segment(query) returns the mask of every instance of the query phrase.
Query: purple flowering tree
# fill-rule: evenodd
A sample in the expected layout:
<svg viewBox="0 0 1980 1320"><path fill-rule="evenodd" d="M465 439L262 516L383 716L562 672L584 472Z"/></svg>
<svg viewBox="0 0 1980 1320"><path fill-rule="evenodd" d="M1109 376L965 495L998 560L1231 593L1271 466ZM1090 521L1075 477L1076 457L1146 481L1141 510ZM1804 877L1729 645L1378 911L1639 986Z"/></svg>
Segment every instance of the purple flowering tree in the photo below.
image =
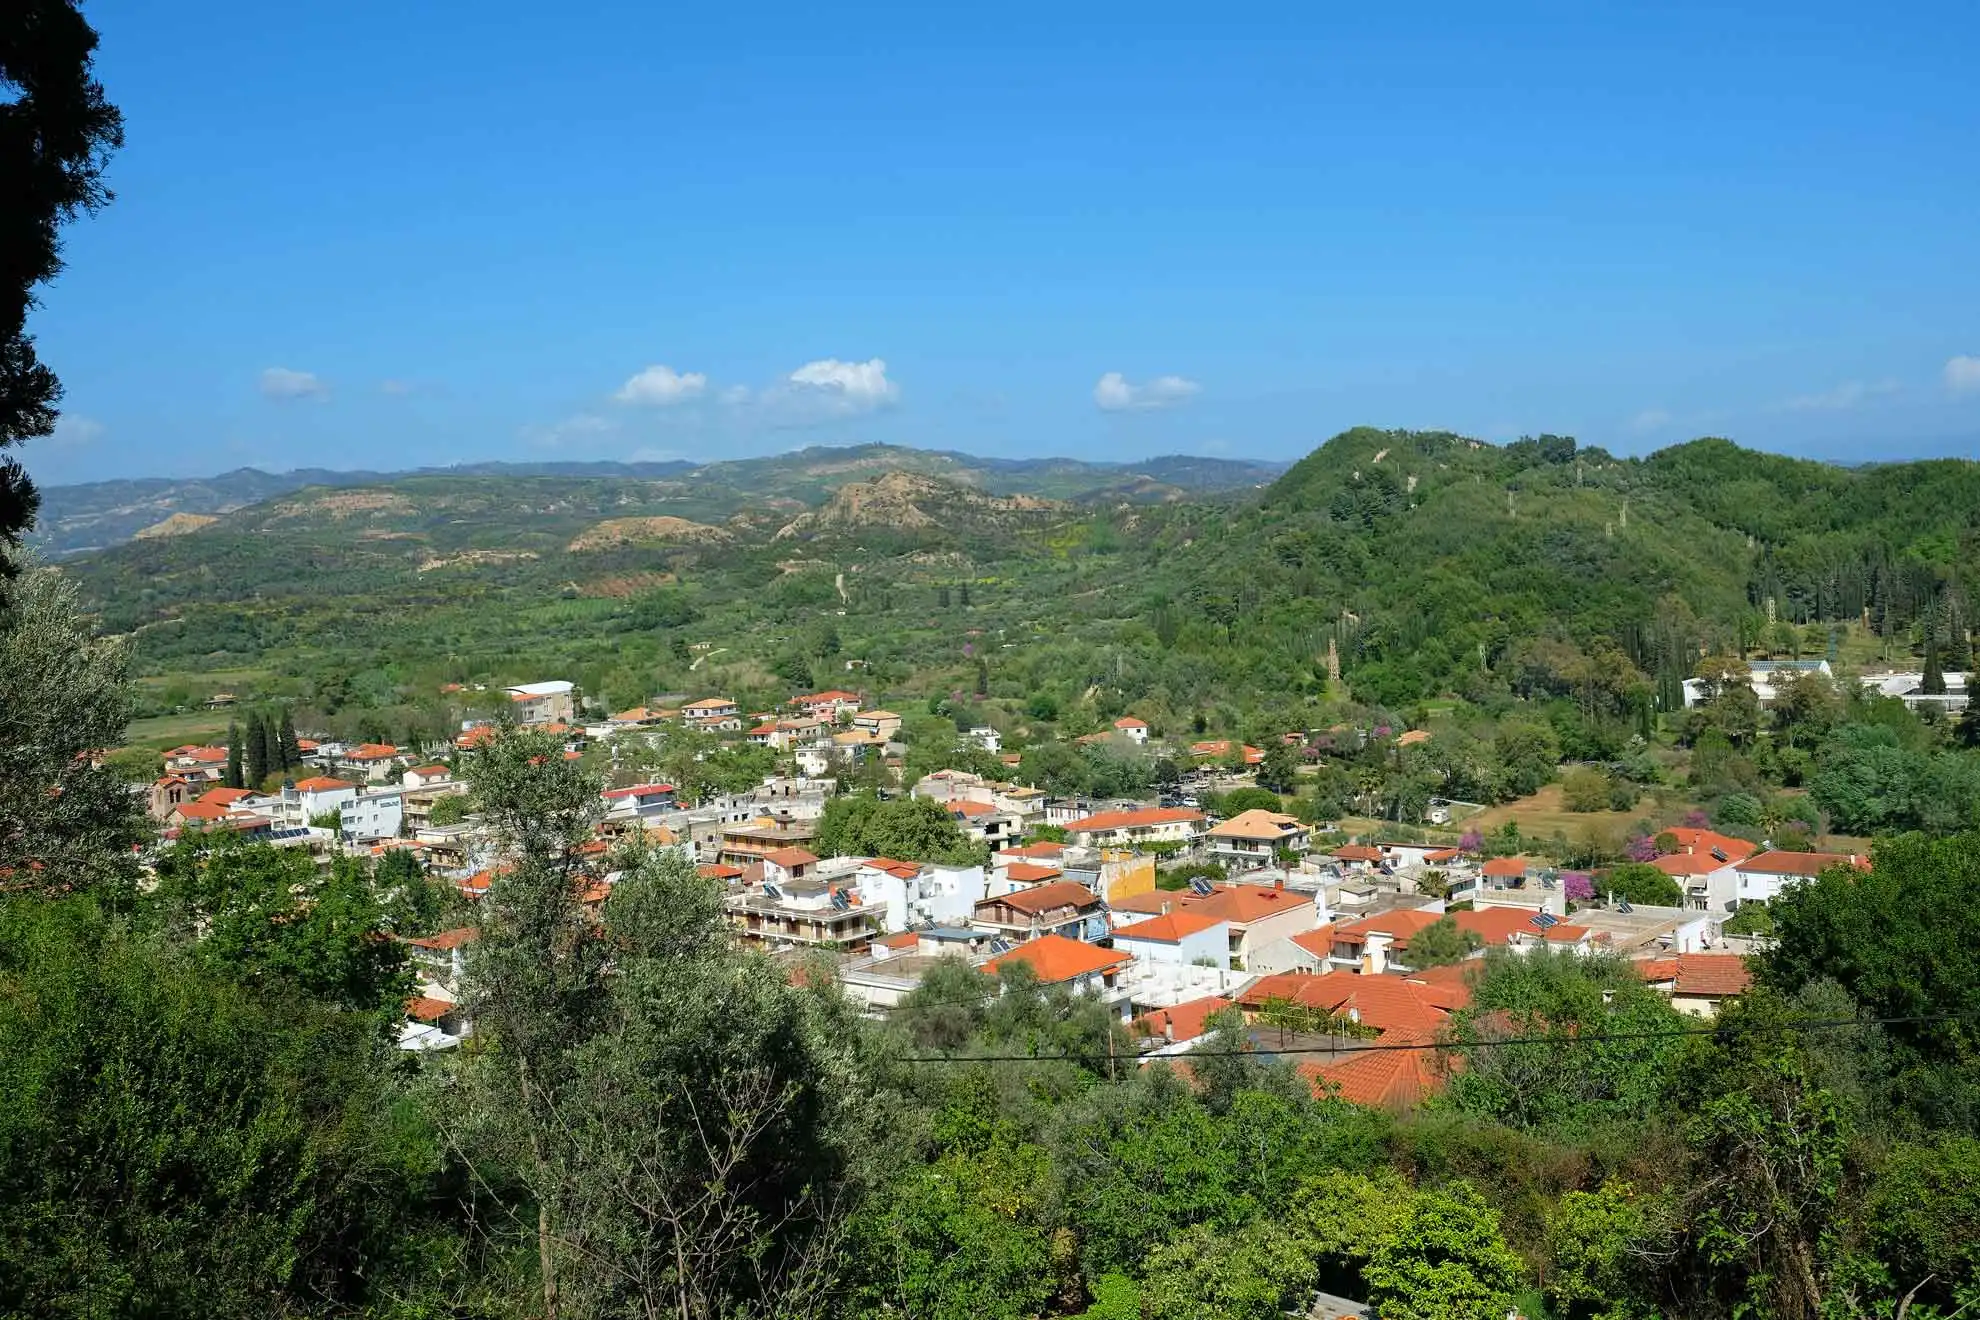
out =
<svg viewBox="0 0 1980 1320"><path fill-rule="evenodd" d="M1560 878L1564 895L1569 901L1587 901L1594 897L1594 887L1592 879L1588 874L1576 872L1563 872Z"/></svg>
<svg viewBox="0 0 1980 1320"><path fill-rule="evenodd" d="M1653 839L1647 836L1637 836L1626 843L1624 850L1627 857L1633 862L1648 862L1653 860L1659 855L1657 847Z"/></svg>
<svg viewBox="0 0 1980 1320"><path fill-rule="evenodd" d="M1475 828L1467 828L1462 834L1458 844L1460 850L1469 853L1478 853L1483 847L1483 835Z"/></svg>
<svg viewBox="0 0 1980 1320"><path fill-rule="evenodd" d="M1693 809L1684 816L1682 823L1683 828L1696 829L1710 829L1710 819L1704 811L1699 809Z"/></svg>

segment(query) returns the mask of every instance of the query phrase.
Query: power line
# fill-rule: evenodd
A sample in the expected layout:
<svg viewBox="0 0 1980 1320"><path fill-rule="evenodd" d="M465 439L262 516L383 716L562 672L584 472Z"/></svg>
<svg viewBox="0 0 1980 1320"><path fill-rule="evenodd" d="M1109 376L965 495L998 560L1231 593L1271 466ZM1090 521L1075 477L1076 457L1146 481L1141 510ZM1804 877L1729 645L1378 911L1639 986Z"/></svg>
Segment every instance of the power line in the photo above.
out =
<svg viewBox="0 0 1980 1320"><path fill-rule="evenodd" d="M1715 1024L1697 1027L1557 1036L1528 1036L1466 1042L1448 1041L1371 1042L1350 1047L1322 1046L1278 1049L1194 1050L1179 1054L1150 1054L1081 1056L1061 1055L906 1056L901 1063L964 1065L987 1063L1084 1062L1129 1063L1196 1058L1272 1058L1299 1055L1353 1055L1365 1053L1492 1049L1526 1045L1581 1046L1619 1042L1752 1033L1757 1028ZM1816 1019L1775 1024L1765 1030L1802 1031L1857 1029L1879 1026L1971 1020L1971 1012L1874 1018Z"/></svg>

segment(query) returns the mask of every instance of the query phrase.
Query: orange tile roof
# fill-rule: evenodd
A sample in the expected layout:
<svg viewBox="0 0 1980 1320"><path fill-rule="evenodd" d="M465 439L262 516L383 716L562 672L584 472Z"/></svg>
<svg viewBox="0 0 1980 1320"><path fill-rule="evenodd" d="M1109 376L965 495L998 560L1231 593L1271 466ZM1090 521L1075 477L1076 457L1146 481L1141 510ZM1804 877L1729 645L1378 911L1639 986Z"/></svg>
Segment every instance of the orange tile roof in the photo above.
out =
<svg viewBox="0 0 1980 1320"><path fill-rule="evenodd" d="M762 860L787 869L793 869L817 863L820 859L805 849L794 847L773 849L760 855Z"/></svg>
<svg viewBox="0 0 1980 1320"><path fill-rule="evenodd" d="M1675 878L1707 875L1733 864L1729 861L1723 863L1704 852L1681 852L1654 857L1648 864Z"/></svg>
<svg viewBox="0 0 1980 1320"><path fill-rule="evenodd" d="M1432 735L1428 730L1407 730L1396 738L1397 746L1406 746L1417 745L1431 740Z"/></svg>
<svg viewBox="0 0 1980 1320"><path fill-rule="evenodd" d="M1442 863L1457 860L1461 855L1460 851L1453 847L1430 850L1423 855L1423 862L1428 863Z"/></svg>
<svg viewBox="0 0 1980 1320"><path fill-rule="evenodd" d="M1861 858L1853 855L1779 850L1769 850L1740 863L1735 868L1741 871L1768 874L1803 876L1814 876L1834 866L1853 866L1859 869L1868 869L1868 864Z"/></svg>
<svg viewBox="0 0 1980 1320"><path fill-rule="evenodd" d="M1293 891L1246 884L1226 884L1207 897L1189 895L1183 905L1191 911L1238 925L1244 925L1280 913L1304 907L1310 910L1314 907L1312 898Z"/></svg>
<svg viewBox="0 0 1980 1320"><path fill-rule="evenodd" d="M883 857L875 857L868 860L867 865L901 879L911 878L920 874L924 867L919 863Z"/></svg>
<svg viewBox="0 0 1980 1320"><path fill-rule="evenodd" d="M1640 976L1652 983L1673 982L1673 994L1690 997L1713 998L1738 996L1750 989L1752 981L1751 967L1743 956L1732 954L1690 953L1669 959L1641 961L1635 965Z"/></svg>
<svg viewBox="0 0 1980 1320"><path fill-rule="evenodd" d="M1316 1093L1356 1104L1398 1111L1412 1109L1441 1087L1442 1079L1436 1069L1436 1052L1426 1049L1380 1048L1353 1051L1341 1059L1301 1065L1298 1070L1314 1087ZM1384 1032L1374 1045L1391 1047L1433 1043L1434 1033L1405 1028Z"/></svg>
<svg viewBox="0 0 1980 1320"><path fill-rule="evenodd" d="M1226 924L1222 920L1190 912L1171 912L1114 929L1114 935L1117 940L1124 939L1146 940L1163 943L1177 943L1190 936Z"/></svg>
<svg viewBox="0 0 1980 1320"><path fill-rule="evenodd" d="M193 746L180 749L173 754L176 758L205 763L225 762L229 757L228 748L215 746Z"/></svg>
<svg viewBox="0 0 1980 1320"><path fill-rule="evenodd" d="M201 800L181 804L173 809L173 813L187 820L212 821L221 819L227 815L225 806L215 803Z"/></svg>
<svg viewBox="0 0 1980 1320"><path fill-rule="evenodd" d="M1010 864L1005 869L1005 875L1014 882L1029 884L1041 883L1059 878L1064 874L1059 868L1019 862Z"/></svg>
<svg viewBox="0 0 1980 1320"><path fill-rule="evenodd" d="M1675 827L1657 832L1659 836L1667 834L1675 839L1680 848L1708 856L1714 847L1726 852L1731 861L1737 862L1753 855L1758 849L1753 843L1705 829L1685 827Z"/></svg>
<svg viewBox="0 0 1980 1320"><path fill-rule="evenodd" d="M317 776L297 781L295 785L296 789L302 792L323 792L354 788L357 786L349 782L325 776Z"/></svg>
<svg viewBox="0 0 1980 1320"><path fill-rule="evenodd" d="M1253 809L1242 812L1209 830L1210 837L1249 840L1279 840L1304 831L1305 827L1294 816L1262 809Z"/></svg>
<svg viewBox="0 0 1980 1320"><path fill-rule="evenodd" d="M1537 937L1556 943L1577 943L1590 935L1590 928L1561 921L1543 931L1532 923L1533 912L1516 908L1488 907L1454 914L1454 920L1459 928L1479 935L1488 946L1504 944L1514 935Z"/></svg>
<svg viewBox="0 0 1980 1320"><path fill-rule="evenodd" d="M406 1001L406 1015L424 1023L435 1023L459 1007L451 1002L420 996L413 996Z"/></svg>
<svg viewBox="0 0 1980 1320"><path fill-rule="evenodd" d="M1022 912L1035 915L1069 906L1076 907L1098 906L1099 898L1085 886L1073 881L1058 881L1018 890L995 898L983 900L978 906L1001 904Z"/></svg>
<svg viewBox="0 0 1980 1320"><path fill-rule="evenodd" d="M404 773L426 777L440 775L451 775L451 770L446 765L434 764L412 768Z"/></svg>
<svg viewBox="0 0 1980 1320"><path fill-rule="evenodd" d="M1209 996L1166 1008L1154 1010L1135 1019L1134 1026L1146 1035L1163 1037L1174 1042L1193 1040L1203 1035L1209 1017L1232 1006L1232 1001L1220 996Z"/></svg>
<svg viewBox="0 0 1980 1320"><path fill-rule="evenodd" d="M1200 811L1186 808L1145 808L1134 810L1097 813L1072 822L1065 827L1070 832L1103 832L1115 830L1152 827L1166 824L1189 823L1200 823L1204 818Z"/></svg>
<svg viewBox="0 0 1980 1320"><path fill-rule="evenodd" d="M1041 842L1003 849L999 855L1004 857L1047 858L1055 860L1063 856L1065 844L1054 842Z"/></svg>
<svg viewBox="0 0 1980 1320"><path fill-rule="evenodd" d="M497 736L497 729L492 725L480 725L465 731L455 740L457 746L466 749L479 748L495 740Z"/></svg>
<svg viewBox="0 0 1980 1320"><path fill-rule="evenodd" d="M1149 727L1145 722L1137 718L1129 716L1125 716L1113 721L1114 729L1124 730Z"/></svg>
<svg viewBox="0 0 1980 1320"><path fill-rule="evenodd" d="M921 937L919 931L906 931L880 937L874 940L874 944L898 951L909 950L916 948Z"/></svg>
<svg viewBox="0 0 1980 1320"><path fill-rule="evenodd" d="M388 744L362 744L345 755L347 760L376 760L387 759L399 755L399 750L396 746Z"/></svg>
<svg viewBox="0 0 1980 1320"><path fill-rule="evenodd" d="M1023 944L1010 953L1002 955L983 964L981 970L993 975L1005 965L1014 962L1023 962L1030 965L1042 983L1053 984L1109 970L1131 961L1132 956L1054 934L1049 934Z"/></svg>
<svg viewBox="0 0 1980 1320"><path fill-rule="evenodd" d="M1399 909L1336 925L1336 940L1347 943L1363 943L1369 934L1384 933L1393 937L1395 949L1406 949L1411 936L1439 920L1442 914L1419 909Z"/></svg>
<svg viewBox="0 0 1980 1320"><path fill-rule="evenodd" d="M603 790L601 797L610 800L667 794L675 791L673 785L661 783L645 783L626 787Z"/></svg>
<svg viewBox="0 0 1980 1320"><path fill-rule="evenodd" d="M952 800L947 805L948 811L954 815L966 817L980 816L994 813L996 809L991 805L975 801L961 800Z"/></svg>
<svg viewBox="0 0 1980 1320"><path fill-rule="evenodd" d="M197 801L204 804L218 805L224 807L231 806L245 799L258 796L254 791L243 788L216 787L200 795Z"/></svg>
<svg viewBox="0 0 1980 1320"><path fill-rule="evenodd" d="M1248 1010L1262 1009L1269 1001L1284 999L1337 1016L1355 1018L1363 1025L1381 1031L1400 1029L1434 1032L1445 1022L1450 1011L1468 1001L1468 995L1452 988L1416 982L1394 975L1366 975L1342 971L1319 974L1282 973L1261 978L1243 991L1238 1002Z"/></svg>
<svg viewBox="0 0 1980 1320"><path fill-rule="evenodd" d="M745 873L742 868L726 864L702 864L697 867L698 874L704 878L731 880L741 878Z"/></svg>
<svg viewBox="0 0 1980 1320"><path fill-rule="evenodd" d="M1335 858L1346 861L1374 862L1382 859L1382 852L1377 848L1369 845L1357 844L1349 844L1336 848L1331 855Z"/></svg>
<svg viewBox="0 0 1980 1320"><path fill-rule="evenodd" d="M1302 932L1291 937L1291 941L1298 947L1317 958L1325 960L1331 953L1337 928L1334 924L1327 924Z"/></svg>
<svg viewBox="0 0 1980 1320"><path fill-rule="evenodd" d="M413 946L436 951L448 951L474 941L479 936L475 927L458 927L431 936L408 939L406 943Z"/></svg>
<svg viewBox="0 0 1980 1320"><path fill-rule="evenodd" d="M1532 865L1530 860L1522 856L1496 858L1486 861L1480 869L1485 876L1506 878L1524 876Z"/></svg>

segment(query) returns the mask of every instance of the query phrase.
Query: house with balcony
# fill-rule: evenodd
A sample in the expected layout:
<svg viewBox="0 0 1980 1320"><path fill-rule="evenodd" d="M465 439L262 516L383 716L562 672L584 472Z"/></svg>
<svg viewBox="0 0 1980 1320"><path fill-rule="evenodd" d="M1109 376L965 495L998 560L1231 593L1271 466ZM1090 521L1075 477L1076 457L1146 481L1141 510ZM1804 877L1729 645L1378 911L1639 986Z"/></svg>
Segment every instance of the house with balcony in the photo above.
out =
<svg viewBox="0 0 1980 1320"><path fill-rule="evenodd" d="M1019 889L974 903L970 918L971 927L1015 943L1032 940L1048 934L1062 935L1070 939L1101 938L1107 933L1107 921L1101 899L1086 887L1066 880Z"/></svg>
<svg viewBox="0 0 1980 1320"><path fill-rule="evenodd" d="M885 913L882 925L890 933L921 927L957 928L968 925L975 905L986 897L986 877L981 866L960 867L876 857L861 863L853 879L865 906Z"/></svg>
<svg viewBox="0 0 1980 1320"><path fill-rule="evenodd" d="M728 896L723 903L731 925L740 940L764 949L818 949L835 952L855 952L865 949L879 930L884 913L862 903L855 887L812 877L780 881L767 878L776 864L765 861L766 879L760 884Z"/></svg>
<svg viewBox="0 0 1980 1320"><path fill-rule="evenodd" d="M1235 869L1254 869L1276 865L1280 852L1304 853L1310 844L1310 828L1293 816L1262 809L1253 809L1242 812L1208 830L1208 846L1212 859Z"/></svg>
<svg viewBox="0 0 1980 1320"><path fill-rule="evenodd" d="M357 792L339 803L339 834L347 843L395 838L400 834L404 819L402 790L395 788Z"/></svg>
<svg viewBox="0 0 1980 1320"><path fill-rule="evenodd" d="M1068 842L1089 847L1129 848L1163 844L1191 845L1202 837L1205 817L1196 809L1155 807L1093 813L1070 821L1065 826Z"/></svg>

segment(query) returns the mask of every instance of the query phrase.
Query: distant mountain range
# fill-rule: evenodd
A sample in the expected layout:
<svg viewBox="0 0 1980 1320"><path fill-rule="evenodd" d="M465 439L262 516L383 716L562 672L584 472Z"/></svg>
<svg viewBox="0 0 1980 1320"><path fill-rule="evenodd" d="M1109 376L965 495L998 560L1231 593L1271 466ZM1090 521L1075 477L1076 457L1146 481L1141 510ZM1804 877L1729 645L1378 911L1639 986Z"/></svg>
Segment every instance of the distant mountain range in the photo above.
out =
<svg viewBox="0 0 1980 1320"><path fill-rule="evenodd" d="M910 472L980 489L988 494L1095 503L1165 503L1256 489L1278 478L1288 464L1175 455L1133 463L1092 462L1065 458L1005 459L877 444L841 448L815 447L770 457L712 462L488 462L393 472L299 469L278 474L247 467L203 479L150 478L43 487L40 521L31 542L45 554L58 558L118 545L142 537L172 535L204 527L214 518L310 488L388 488L411 480L430 489L436 481L544 478L667 482L695 495L706 516L726 515L745 505L791 501L810 507L822 506L840 487L893 472Z"/></svg>

